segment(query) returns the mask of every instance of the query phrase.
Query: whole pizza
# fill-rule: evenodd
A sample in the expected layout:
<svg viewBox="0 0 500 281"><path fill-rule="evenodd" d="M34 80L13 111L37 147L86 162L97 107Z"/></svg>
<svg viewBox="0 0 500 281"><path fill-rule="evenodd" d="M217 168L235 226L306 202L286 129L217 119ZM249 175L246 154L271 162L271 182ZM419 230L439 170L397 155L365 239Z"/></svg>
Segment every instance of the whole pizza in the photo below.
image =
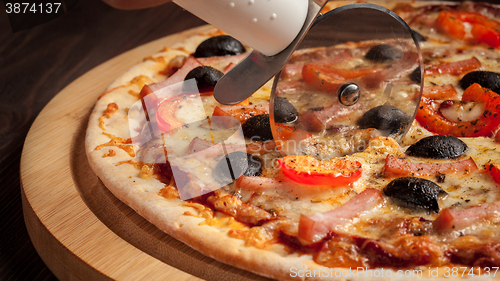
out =
<svg viewBox="0 0 500 281"><path fill-rule="evenodd" d="M368 40L296 51L282 70L270 108L272 81L268 82L249 98L235 105L221 105L213 98L213 89L219 78L249 54L250 48L214 27L206 26L199 32L146 58L115 80L99 98L90 117L86 137L86 151L91 168L114 195L160 229L207 256L242 269L275 279L386 280L456 278L500 278L500 180L500 6L476 2L413 2L375 2L392 10L407 22L419 44L424 66L407 63L419 55L415 50L401 50L395 41ZM398 75L392 103L367 103L344 108L345 101L329 98L330 93L354 77L376 94L391 75ZM404 113L410 99L418 104L415 118ZM324 8L328 10L348 3L333 1ZM285 140L300 144L292 150ZM423 77L422 89L410 85L420 84Z"/></svg>

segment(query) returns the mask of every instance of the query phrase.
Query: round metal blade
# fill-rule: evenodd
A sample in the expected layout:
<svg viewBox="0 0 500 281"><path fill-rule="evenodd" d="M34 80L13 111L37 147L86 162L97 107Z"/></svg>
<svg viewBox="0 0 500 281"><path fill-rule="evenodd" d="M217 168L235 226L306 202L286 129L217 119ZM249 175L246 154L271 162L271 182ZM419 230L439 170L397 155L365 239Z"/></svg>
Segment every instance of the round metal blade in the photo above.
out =
<svg viewBox="0 0 500 281"><path fill-rule="evenodd" d="M423 67L420 49L411 29L398 15L383 7L371 4L351 4L333 10L319 17L281 72L274 80L270 106L270 117L274 138L283 155L310 155L322 160L363 151L372 137L381 136L391 136L399 142L412 124L420 101L423 79L422 71ZM298 118L283 118L291 115L290 104L297 109Z"/></svg>

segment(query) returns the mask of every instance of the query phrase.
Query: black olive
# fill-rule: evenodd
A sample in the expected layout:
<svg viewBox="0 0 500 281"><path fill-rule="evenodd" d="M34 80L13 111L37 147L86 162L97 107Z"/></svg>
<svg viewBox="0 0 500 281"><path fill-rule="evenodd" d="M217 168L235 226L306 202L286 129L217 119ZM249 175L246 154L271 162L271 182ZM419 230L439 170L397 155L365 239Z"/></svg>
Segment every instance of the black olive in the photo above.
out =
<svg viewBox="0 0 500 281"><path fill-rule="evenodd" d="M245 121L242 125L243 134L247 138L257 141L265 141L274 139L271 130L270 123L269 114L260 114L262 115L257 115L250 118Z"/></svg>
<svg viewBox="0 0 500 281"><path fill-rule="evenodd" d="M453 136L436 135L428 137L422 139L413 144L407 149L405 153L410 156L435 159L452 159L457 158L464 154L467 151L468 147L464 142L457 138Z"/></svg>
<svg viewBox="0 0 500 281"><path fill-rule="evenodd" d="M210 66L198 66L190 71L186 76L184 80L195 79L199 92L208 92L213 90L216 84L219 80L224 74L220 71Z"/></svg>
<svg viewBox="0 0 500 281"><path fill-rule="evenodd" d="M373 47L366 53L365 58L375 62L385 62L396 61L403 57L403 53L400 49L388 44L381 44Z"/></svg>
<svg viewBox="0 0 500 281"><path fill-rule="evenodd" d="M447 193L432 181L421 178L411 177L401 177L390 182L384 189L384 193L385 195L394 199L395 203L403 207L420 210L425 210L437 213L439 212L438 197L439 193Z"/></svg>
<svg viewBox="0 0 500 281"><path fill-rule="evenodd" d="M241 54L245 52L245 47L237 40L230 36L226 35L221 36L213 37L206 40L201 43L197 48L193 56L198 58L202 57L223 56L228 56L237 55Z"/></svg>
<svg viewBox="0 0 500 281"><path fill-rule="evenodd" d="M412 32L414 36L417 41L417 42L421 43L419 42L423 42L427 41L421 34L414 30L412 30Z"/></svg>
<svg viewBox="0 0 500 281"><path fill-rule="evenodd" d="M409 77L411 80L412 81L419 84L421 83L422 76L421 75L421 69L419 65L409 76Z"/></svg>
<svg viewBox="0 0 500 281"><path fill-rule="evenodd" d="M405 113L398 108L387 103L383 105L375 107L364 113L361 117L357 122L361 129L374 128L383 131L389 131L390 135L396 134L405 129L409 125L411 121Z"/></svg>
<svg viewBox="0 0 500 281"><path fill-rule="evenodd" d="M500 95L500 73L493 72L489 71L473 71L463 76L459 83L462 89L464 90L473 84L476 83L480 84L483 87L487 88Z"/></svg>
<svg viewBox="0 0 500 281"><path fill-rule="evenodd" d="M274 116L275 122L280 123L288 123L295 122L298 118L298 113L295 107L286 99L282 97L276 97L274 100Z"/></svg>
<svg viewBox="0 0 500 281"><path fill-rule="evenodd" d="M213 171L213 177L218 181L222 183L227 183L232 182L240 177L242 174L248 176L258 176L262 174L262 166L260 160L256 157L250 154L240 151L236 151L228 154L223 157L218 163Z"/></svg>

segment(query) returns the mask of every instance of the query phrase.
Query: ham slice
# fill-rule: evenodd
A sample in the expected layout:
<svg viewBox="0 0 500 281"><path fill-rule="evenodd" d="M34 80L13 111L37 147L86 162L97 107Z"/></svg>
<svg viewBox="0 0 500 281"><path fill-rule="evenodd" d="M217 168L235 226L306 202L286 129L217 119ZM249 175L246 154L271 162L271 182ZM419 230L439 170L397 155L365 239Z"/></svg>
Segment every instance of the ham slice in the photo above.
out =
<svg viewBox="0 0 500 281"><path fill-rule="evenodd" d="M360 104L358 103L350 107L344 106L339 103L336 103L328 107L316 109L310 109L305 112L299 117L299 121L302 128L309 132L319 132L324 129L328 129L334 127L339 119L343 118L347 118L352 112L360 109Z"/></svg>
<svg viewBox="0 0 500 281"><path fill-rule="evenodd" d="M461 173L467 174L479 169L472 158L470 158L456 162L448 163L416 163L390 155L388 154L384 168L384 172L386 175L399 176L430 176L438 174Z"/></svg>
<svg viewBox="0 0 500 281"><path fill-rule="evenodd" d="M301 215L299 225L298 235L302 242L308 244L318 242L322 239L327 236L329 232L334 231L336 226L350 222L355 217L365 211L373 208L383 202L382 194L379 189L367 188L361 193L357 195L343 205L333 210L322 213L316 213L312 215Z"/></svg>
<svg viewBox="0 0 500 281"><path fill-rule="evenodd" d="M455 210L445 209L441 211L436 219L433 223L434 230L441 234L446 233L453 231L460 230L469 226L476 224L493 216L500 212L500 202L495 202L481 205L462 210Z"/></svg>
<svg viewBox="0 0 500 281"><path fill-rule="evenodd" d="M475 57L471 57L473 58L460 61L452 62L444 62L440 64L432 65L424 70L424 75L439 75L443 74L458 75L464 74L472 71L477 69L481 67L481 62Z"/></svg>

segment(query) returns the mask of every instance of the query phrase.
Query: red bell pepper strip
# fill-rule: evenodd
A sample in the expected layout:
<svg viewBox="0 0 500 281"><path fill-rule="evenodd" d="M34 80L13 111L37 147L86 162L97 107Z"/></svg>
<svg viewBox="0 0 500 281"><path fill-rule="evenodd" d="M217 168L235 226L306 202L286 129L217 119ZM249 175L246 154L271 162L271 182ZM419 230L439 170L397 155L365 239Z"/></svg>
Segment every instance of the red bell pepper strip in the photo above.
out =
<svg viewBox="0 0 500 281"><path fill-rule="evenodd" d="M444 135L450 135L458 137L468 137L491 136L493 132L500 124L500 96L494 92L475 83L467 88L464 93L462 99L464 101L472 101L486 104L483 114L478 119L468 122L453 122L447 119L439 112L433 109L439 107L436 100L422 97L418 111L415 119L426 129L434 133Z"/></svg>
<svg viewBox="0 0 500 281"><path fill-rule="evenodd" d="M488 171L491 175L494 180L497 184L500 184L500 164L496 163L492 163L490 164L486 164L485 167L486 171Z"/></svg>
<svg viewBox="0 0 500 281"><path fill-rule="evenodd" d="M312 64L305 64L302 70L302 74L303 78L306 82L314 87L319 90L326 91L337 91L343 83L344 83L345 79L339 75L327 75L320 72L322 71Z"/></svg>
<svg viewBox="0 0 500 281"><path fill-rule="evenodd" d="M466 32L464 23L468 23L472 24L471 33L472 37L479 43L484 43L494 48L500 48L500 23L479 13L456 11L445 11L440 12L436 21L437 26L440 31L453 37L461 40L466 37Z"/></svg>
<svg viewBox="0 0 500 281"><path fill-rule="evenodd" d="M441 11L437 18L436 23L439 30L444 33L450 35L455 38L462 39L466 36L465 27L462 20L458 18L455 12L451 11L445 11Z"/></svg>
<svg viewBox="0 0 500 281"><path fill-rule="evenodd" d="M285 157L281 160L278 160L283 174L292 180L300 183L312 185L318 185L341 186L349 184L357 180L361 177L362 170L360 162L355 161L351 161L343 158L334 160L318 160L310 156L303 156L291 155Z"/></svg>

